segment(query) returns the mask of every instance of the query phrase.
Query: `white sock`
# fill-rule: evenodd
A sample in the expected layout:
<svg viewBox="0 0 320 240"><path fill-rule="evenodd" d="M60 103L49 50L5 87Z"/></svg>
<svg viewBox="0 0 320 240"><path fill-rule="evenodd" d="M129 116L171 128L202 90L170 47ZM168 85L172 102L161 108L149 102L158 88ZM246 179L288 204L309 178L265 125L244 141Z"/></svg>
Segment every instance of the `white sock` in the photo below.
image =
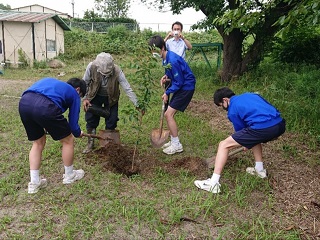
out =
<svg viewBox="0 0 320 240"><path fill-rule="evenodd" d="M31 183L36 183L37 185L40 181L40 177L39 170L30 170L30 173Z"/></svg>
<svg viewBox="0 0 320 240"><path fill-rule="evenodd" d="M64 166L66 176L67 175L71 175L73 172L73 165L69 166Z"/></svg>
<svg viewBox="0 0 320 240"><path fill-rule="evenodd" d="M180 143L178 135L177 137L175 137L171 136L171 143L174 145L179 145Z"/></svg>
<svg viewBox="0 0 320 240"><path fill-rule="evenodd" d="M215 173L214 172L211 178L211 182L215 184L218 183L219 183L220 177L220 175Z"/></svg>
<svg viewBox="0 0 320 240"><path fill-rule="evenodd" d="M259 172L263 170L264 169L263 164L263 162L255 162L255 168L257 172Z"/></svg>

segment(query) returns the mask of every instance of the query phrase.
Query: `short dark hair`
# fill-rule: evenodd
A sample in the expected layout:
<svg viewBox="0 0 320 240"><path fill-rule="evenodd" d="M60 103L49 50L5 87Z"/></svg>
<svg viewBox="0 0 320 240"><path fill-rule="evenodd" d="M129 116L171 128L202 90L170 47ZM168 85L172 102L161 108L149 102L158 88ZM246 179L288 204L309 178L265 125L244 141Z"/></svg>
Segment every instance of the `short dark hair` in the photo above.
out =
<svg viewBox="0 0 320 240"><path fill-rule="evenodd" d="M181 29L182 32L183 28L183 24L181 22L177 21L172 24L172 28L170 29L173 29L173 26L176 25L180 25Z"/></svg>
<svg viewBox="0 0 320 240"><path fill-rule="evenodd" d="M66 82L75 88L80 88L80 94L81 92L82 96L85 96L86 94L86 84L84 80L77 78L71 78Z"/></svg>
<svg viewBox="0 0 320 240"><path fill-rule="evenodd" d="M222 99L225 98L230 98L236 94L233 91L227 87L222 87L224 88L217 89L214 94L213 99L215 104L218 106L222 103Z"/></svg>
<svg viewBox="0 0 320 240"><path fill-rule="evenodd" d="M157 47L157 48L166 50L166 45L163 38L161 36L157 35L153 36L152 36L149 41L149 46L151 49L155 47Z"/></svg>

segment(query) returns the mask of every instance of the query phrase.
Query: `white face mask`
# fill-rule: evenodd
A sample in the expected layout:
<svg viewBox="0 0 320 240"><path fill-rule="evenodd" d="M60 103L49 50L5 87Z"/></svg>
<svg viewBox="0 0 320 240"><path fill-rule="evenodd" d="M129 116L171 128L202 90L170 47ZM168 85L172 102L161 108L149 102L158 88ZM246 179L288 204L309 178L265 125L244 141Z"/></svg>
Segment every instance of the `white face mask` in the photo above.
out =
<svg viewBox="0 0 320 240"><path fill-rule="evenodd" d="M161 58L161 55L159 53L155 52L152 53L153 57L158 58L162 59Z"/></svg>

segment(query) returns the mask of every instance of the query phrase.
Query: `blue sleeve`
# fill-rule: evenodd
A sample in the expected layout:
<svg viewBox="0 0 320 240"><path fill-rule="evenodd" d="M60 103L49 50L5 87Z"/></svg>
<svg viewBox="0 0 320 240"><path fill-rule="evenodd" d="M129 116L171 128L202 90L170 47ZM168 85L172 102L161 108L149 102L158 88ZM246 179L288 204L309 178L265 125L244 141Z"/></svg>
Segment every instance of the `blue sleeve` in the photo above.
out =
<svg viewBox="0 0 320 240"><path fill-rule="evenodd" d="M234 114L228 114L228 117L231 122L232 122L234 129L236 132L246 127L246 126L242 120L238 115Z"/></svg>
<svg viewBox="0 0 320 240"><path fill-rule="evenodd" d="M184 80L183 72L182 71L181 66L178 61L173 62L175 63L171 63L171 69L166 69L166 75L171 79L171 83L170 87L166 90L166 95L168 95L177 91L183 86Z"/></svg>
<svg viewBox="0 0 320 240"><path fill-rule="evenodd" d="M76 137L79 137L81 133L81 130L79 124L78 124L80 112L80 108L81 104L80 98L77 94L77 96L72 96L73 100L71 103L69 110L69 116L68 114L69 123L71 130L72 134ZM74 94L77 92L73 93Z"/></svg>

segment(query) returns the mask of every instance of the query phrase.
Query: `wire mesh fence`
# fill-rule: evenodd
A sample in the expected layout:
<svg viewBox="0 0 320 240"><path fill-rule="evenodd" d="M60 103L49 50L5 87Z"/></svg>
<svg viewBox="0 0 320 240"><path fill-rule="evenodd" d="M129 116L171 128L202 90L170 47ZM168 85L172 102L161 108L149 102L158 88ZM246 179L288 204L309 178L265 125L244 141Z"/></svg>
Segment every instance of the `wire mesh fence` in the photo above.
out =
<svg viewBox="0 0 320 240"><path fill-rule="evenodd" d="M108 28L112 28L120 25L125 26L128 30L135 31L147 29L149 29L153 31L160 32L162 31L167 32L171 30L171 24L173 23L132 23L112 22L113 23L105 22L71 22L71 21L66 24L68 24L70 28L77 28L82 29L86 31L92 31L103 33L107 32ZM186 32L192 31L191 26L193 25L191 24L184 24L184 28L183 31Z"/></svg>
<svg viewBox="0 0 320 240"><path fill-rule="evenodd" d="M138 31L139 29L139 25L135 23L123 23L111 22L113 23L105 22L70 22L69 25L72 28L77 28L82 29L86 31L93 31L102 33L107 32L107 31L109 28L113 28L117 26L124 26L129 30L134 31Z"/></svg>

